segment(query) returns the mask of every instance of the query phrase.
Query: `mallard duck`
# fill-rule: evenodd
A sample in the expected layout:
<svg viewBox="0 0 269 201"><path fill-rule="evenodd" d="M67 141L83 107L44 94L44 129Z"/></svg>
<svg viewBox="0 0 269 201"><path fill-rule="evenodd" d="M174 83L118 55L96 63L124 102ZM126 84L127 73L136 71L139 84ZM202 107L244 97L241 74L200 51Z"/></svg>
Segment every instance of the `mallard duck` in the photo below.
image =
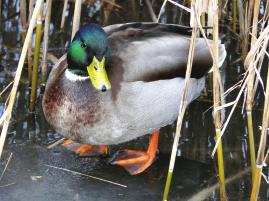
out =
<svg viewBox="0 0 269 201"><path fill-rule="evenodd" d="M113 163L122 166L131 174L137 174L143 171L151 165L155 157L158 145L159 129L174 122L177 118L180 100L183 89L186 66L190 42L191 28L177 25L171 25L155 23L129 23L108 26L103 28L95 24L89 24L81 27L74 37L66 54L62 56L52 69L48 79L43 99L43 110L47 120L55 130L70 139L63 144L82 156L95 156L107 153L107 146L126 142L147 134L152 133L147 151L125 150L116 157ZM205 85L205 76L212 66L212 59L204 39L198 38L196 42L192 72L187 100L188 104L199 96ZM224 45L219 44L219 66L223 64L226 54Z"/></svg>

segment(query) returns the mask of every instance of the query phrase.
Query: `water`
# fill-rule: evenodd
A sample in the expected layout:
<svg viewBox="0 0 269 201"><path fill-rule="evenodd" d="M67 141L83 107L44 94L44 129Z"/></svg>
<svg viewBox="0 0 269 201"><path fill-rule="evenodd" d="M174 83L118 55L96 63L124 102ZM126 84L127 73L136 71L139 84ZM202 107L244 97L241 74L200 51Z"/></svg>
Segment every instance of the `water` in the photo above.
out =
<svg viewBox="0 0 269 201"><path fill-rule="evenodd" d="M27 108L29 92L27 78L27 69L25 68L21 81L6 144L0 166L1 174L9 156L13 153L11 161L0 183L1 201L30 200L116 200L161 200L168 167L175 126L173 125L162 129L159 147L160 152L154 164L145 172L136 176L130 176L122 168L109 165L110 157L96 158L80 158L59 146L47 150L47 145L61 138L60 134L56 133L48 124L44 118L41 106L42 95L39 90L39 99L35 113L29 113ZM179 148L171 190L169 196L170 200L219 200L218 188L214 186L217 182L216 168L215 161L210 157L214 144L214 128L212 122L212 96L209 83L206 92L197 100L192 103L186 113L182 131L182 137ZM250 182L250 172L243 173L250 163L249 158L247 132L245 114L241 114L240 106L235 112L225 133L223 144L226 176L228 178L238 175L235 179L227 185L227 193L230 200L248 200L251 187ZM18 13L19 9L18 1L4 1L0 34L0 89L4 89L13 79L20 54L21 42L21 27ZM231 86L239 80L239 76L243 71L240 62L234 63L239 57L238 40L229 32L222 22L223 41L226 45L228 54L225 67L222 71L222 75L226 89ZM135 10L129 1L116 1L121 7L113 10L106 24L122 23L133 21L151 21L146 5L136 4ZM60 20L59 15L53 14L52 18L50 44L50 53L58 57L64 53L70 39L73 4L70 4L70 11L66 21L64 33L59 32ZM90 21L103 24L104 15L100 7L100 1L93 6L83 7L82 24ZM165 23L176 23L187 24L188 20L180 11L172 5L168 5L160 20ZM263 103L263 95L259 89L253 114L255 139L257 144L260 132L258 127L261 123ZM91 175L127 185L127 189L56 169L50 168L45 165L52 165ZM148 141L148 135L137 140L116 146L112 146L110 151L111 157L117 150L128 147L146 149ZM268 186L263 178L260 193L260 200L268 200L269 194ZM62 3L58 1L53 3L52 13L61 13ZM8 96L8 91L1 96L0 103L0 113L2 113ZM237 92L233 92L227 99L227 102L233 100ZM160 3L155 3L154 9L159 11ZM268 176L268 169L264 168L264 173Z"/></svg>

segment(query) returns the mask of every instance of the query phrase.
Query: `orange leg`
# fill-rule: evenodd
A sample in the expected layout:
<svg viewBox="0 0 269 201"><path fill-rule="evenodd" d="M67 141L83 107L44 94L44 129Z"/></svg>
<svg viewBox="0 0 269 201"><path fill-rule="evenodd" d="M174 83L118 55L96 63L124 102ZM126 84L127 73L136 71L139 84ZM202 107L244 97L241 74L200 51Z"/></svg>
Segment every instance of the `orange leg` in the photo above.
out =
<svg viewBox="0 0 269 201"><path fill-rule="evenodd" d="M153 132L151 136L150 142L148 148L146 152L142 151L130 150L125 150L116 157L115 161L112 162L113 165L120 165L132 175L134 175L142 172L150 166L153 162L155 158L158 145L159 130Z"/></svg>
<svg viewBox="0 0 269 201"><path fill-rule="evenodd" d="M62 145L68 149L75 152L77 154L82 157L90 157L103 155L108 153L108 147L104 145L96 145L82 144L75 142L71 140L65 140Z"/></svg>

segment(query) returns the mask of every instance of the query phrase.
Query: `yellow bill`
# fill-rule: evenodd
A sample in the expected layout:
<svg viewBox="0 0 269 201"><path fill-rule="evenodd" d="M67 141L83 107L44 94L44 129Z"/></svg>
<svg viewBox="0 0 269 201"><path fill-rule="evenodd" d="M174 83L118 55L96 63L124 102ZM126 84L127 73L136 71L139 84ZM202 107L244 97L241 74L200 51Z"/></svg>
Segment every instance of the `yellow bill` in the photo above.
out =
<svg viewBox="0 0 269 201"><path fill-rule="evenodd" d="M87 68L88 73L93 86L98 90L103 91L105 91L111 89L111 85L107 75L107 73L105 69L105 56L101 61L101 63L94 55L92 62Z"/></svg>

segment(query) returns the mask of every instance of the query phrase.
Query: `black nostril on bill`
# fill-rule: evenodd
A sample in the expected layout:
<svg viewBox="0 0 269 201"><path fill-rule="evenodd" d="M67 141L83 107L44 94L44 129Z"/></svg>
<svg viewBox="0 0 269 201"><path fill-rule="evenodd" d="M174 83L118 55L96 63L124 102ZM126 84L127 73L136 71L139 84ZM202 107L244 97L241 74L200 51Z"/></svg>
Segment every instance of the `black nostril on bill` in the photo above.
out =
<svg viewBox="0 0 269 201"><path fill-rule="evenodd" d="M101 89L102 92L105 92L107 89L105 85L103 85Z"/></svg>

